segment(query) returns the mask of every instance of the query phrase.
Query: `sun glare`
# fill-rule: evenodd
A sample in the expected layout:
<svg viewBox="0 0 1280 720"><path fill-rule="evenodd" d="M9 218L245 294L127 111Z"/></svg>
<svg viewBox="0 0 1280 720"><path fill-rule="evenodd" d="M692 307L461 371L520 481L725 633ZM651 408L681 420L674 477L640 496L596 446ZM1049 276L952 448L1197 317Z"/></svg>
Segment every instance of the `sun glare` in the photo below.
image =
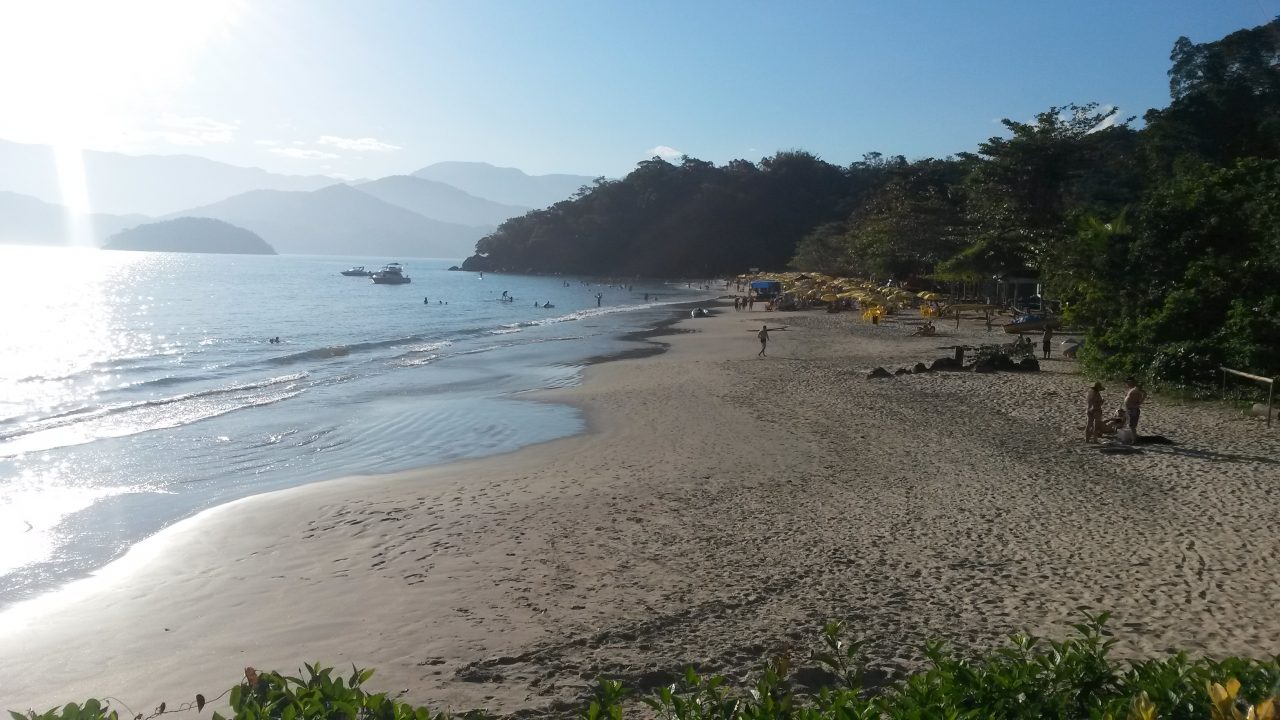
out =
<svg viewBox="0 0 1280 720"><path fill-rule="evenodd" d="M6 110L0 121L0 137L70 147L112 147L144 130L145 125L166 111L166 96L189 82L193 61L215 41L225 36L240 17L244 4L239 0L126 0L115 2L46 0L28 3L7 3L0 12L0 67Z"/></svg>
<svg viewBox="0 0 1280 720"><path fill-rule="evenodd" d="M53 145L62 202L67 209L72 243L85 247L93 244L86 214L92 211L83 162L83 148L119 149L146 134L148 125L165 110L165 95L187 83L194 59L210 42L227 33L242 12L241 0L131 0L110 2L56 0L7 5L0 13L0 87L7 109L0 119L0 138Z"/></svg>
<svg viewBox="0 0 1280 720"><path fill-rule="evenodd" d="M79 146L62 143L53 145L61 202L66 211L68 236L71 245L77 247L95 247L89 216L91 209L83 159L83 151Z"/></svg>

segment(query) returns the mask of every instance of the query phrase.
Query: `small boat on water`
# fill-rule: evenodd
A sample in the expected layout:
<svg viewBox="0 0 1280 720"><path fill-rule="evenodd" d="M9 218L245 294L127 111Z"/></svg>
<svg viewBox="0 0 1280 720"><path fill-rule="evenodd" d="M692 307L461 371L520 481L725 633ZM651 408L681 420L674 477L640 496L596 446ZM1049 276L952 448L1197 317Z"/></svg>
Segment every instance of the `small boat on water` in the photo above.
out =
<svg viewBox="0 0 1280 720"><path fill-rule="evenodd" d="M346 270L340 272L341 275L346 276L366 277L371 276L375 273L371 270L367 270L365 266L354 266Z"/></svg>
<svg viewBox="0 0 1280 720"><path fill-rule="evenodd" d="M1025 332L1049 329L1056 329L1061 326L1058 318L1046 315L1024 314L1003 326L1006 333L1015 334Z"/></svg>
<svg viewBox="0 0 1280 720"><path fill-rule="evenodd" d="M389 263L379 271L371 274L371 279L374 284L406 284L411 282L410 277L404 274L403 267L398 263Z"/></svg>

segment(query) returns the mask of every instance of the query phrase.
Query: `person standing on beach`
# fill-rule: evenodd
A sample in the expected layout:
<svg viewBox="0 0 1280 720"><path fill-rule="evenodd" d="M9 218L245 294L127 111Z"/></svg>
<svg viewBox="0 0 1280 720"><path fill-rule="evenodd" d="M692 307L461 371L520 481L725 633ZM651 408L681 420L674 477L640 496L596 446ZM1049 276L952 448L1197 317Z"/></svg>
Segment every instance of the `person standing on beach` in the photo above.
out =
<svg viewBox="0 0 1280 720"><path fill-rule="evenodd" d="M595 297L597 301L597 307L601 307L602 297L602 293L596 292Z"/></svg>
<svg viewBox="0 0 1280 720"><path fill-rule="evenodd" d="M1104 388L1100 382L1095 382L1086 395L1086 413L1085 442L1096 442L1100 436L1102 425L1102 412L1103 400L1101 392Z"/></svg>
<svg viewBox="0 0 1280 720"><path fill-rule="evenodd" d="M1138 385L1137 380L1131 377L1126 379L1126 386L1127 390L1124 398L1123 403L1128 419L1128 426L1137 436L1137 428L1141 410L1141 405L1145 399L1145 395Z"/></svg>
<svg viewBox="0 0 1280 720"><path fill-rule="evenodd" d="M762 325L762 329L757 334L759 340L761 344L761 348L758 354L758 357L766 357L766 349L769 338L769 332L771 329L767 325ZM779 327L781 328L773 328L772 330L781 330L785 328Z"/></svg>
<svg viewBox="0 0 1280 720"><path fill-rule="evenodd" d="M1051 341L1053 336L1052 329L1046 327L1043 334L1042 347L1043 359L1047 360L1050 358L1051 350Z"/></svg>

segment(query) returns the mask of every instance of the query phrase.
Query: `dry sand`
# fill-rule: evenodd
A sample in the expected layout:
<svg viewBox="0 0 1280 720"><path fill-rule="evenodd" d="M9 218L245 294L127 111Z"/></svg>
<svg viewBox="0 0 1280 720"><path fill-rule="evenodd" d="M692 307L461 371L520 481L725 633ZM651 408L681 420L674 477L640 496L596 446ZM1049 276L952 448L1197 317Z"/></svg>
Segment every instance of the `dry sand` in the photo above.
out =
<svg viewBox="0 0 1280 720"><path fill-rule="evenodd" d="M0 616L0 708L47 708L76 698L114 696L137 712L217 694L236 682L244 665L291 671L307 661L378 668L370 686L441 708L564 713L602 673L644 688L666 682L688 665L741 678L773 653L790 652L800 665L826 619L843 619L866 640L871 665L890 673L916 667L924 638L945 638L964 648L985 648L1018 629L1061 637L1080 606L1113 610L1122 653L1139 657L1178 648L1215 655L1280 653L1280 434L1221 406L1148 403L1142 427L1179 443L1112 457L1082 443L1084 383L1069 361L1051 361L1036 375L937 373L867 381L868 368L947 356L942 346L988 339L981 324L943 325L941 338L913 338L895 321L874 328L847 314L736 312L730 308L709 319L683 321L666 354L593 366L582 386L542 396L584 408L591 431L503 456L385 477L353 478L255 497L204 513L149 540L98 577ZM765 320L791 328L774 334L768 359L758 359L754 329ZM1109 408L1120 398L1115 385L1106 392Z"/></svg>

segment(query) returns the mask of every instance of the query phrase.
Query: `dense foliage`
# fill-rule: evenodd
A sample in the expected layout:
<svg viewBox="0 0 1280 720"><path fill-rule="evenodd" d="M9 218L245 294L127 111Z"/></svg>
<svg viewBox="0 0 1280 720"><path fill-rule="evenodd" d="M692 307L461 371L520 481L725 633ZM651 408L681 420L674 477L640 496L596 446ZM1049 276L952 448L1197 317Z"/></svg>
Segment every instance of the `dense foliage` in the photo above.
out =
<svg viewBox="0 0 1280 720"><path fill-rule="evenodd" d="M922 285L963 279L975 287L1001 276L1036 277L1065 305L1069 321L1090 330L1084 358L1095 370L1145 375L1150 380L1194 385L1209 383L1219 363L1270 375L1280 374L1280 59L1280 20L1199 45L1181 37L1172 48L1169 107L1147 112L1141 130L1109 108L1088 104L1051 107L1030 122L1003 121L1007 133L949 158L910 161L873 154L844 168L800 151L783 152L755 163L738 160L719 166L685 156L677 165L654 157L620 180L598 180L570 200L509 221L479 243L467 266L476 269L618 275L705 276L784 267Z"/></svg>
<svg viewBox="0 0 1280 720"><path fill-rule="evenodd" d="M1105 633L1106 613L1075 625L1076 635L1063 641L1050 641L1015 635L1007 646L975 658L961 656L936 643L927 646L928 668L886 688L864 688L859 644L846 639L842 624L832 622L825 627L822 650L808 660L823 668L818 675L827 679L820 687L799 691L790 657L771 658L747 690L732 688L723 676L702 677L690 667L680 681L635 699L619 682L603 679L575 716L584 720L618 720L631 713L674 720L839 720L966 718L1079 718L1147 720L1280 720L1280 659L1190 660L1184 653L1158 660L1121 664L1108 658L1113 642ZM354 669L346 679L329 668L310 665L296 677L246 668L245 679L226 694L234 720L446 720L449 716L363 689L373 671ZM14 720L119 720L117 712L101 701L91 700L36 714L12 713ZM161 707L151 716L202 710L206 703L202 695L175 710ZM486 715L475 711L466 717L481 718ZM214 711L212 720L227 720Z"/></svg>
<svg viewBox="0 0 1280 720"><path fill-rule="evenodd" d="M861 177L802 152L781 152L756 164L737 160L722 167L687 157L677 165L657 157L643 162L623 180L597 179L592 187L584 187L574 198L506 222L477 244L477 252L486 258L470 258L464 268L519 271L625 275L708 276L739 267L782 267L790 260L795 243L779 243L778 238L798 238L818 224L839 218L864 183Z"/></svg>

